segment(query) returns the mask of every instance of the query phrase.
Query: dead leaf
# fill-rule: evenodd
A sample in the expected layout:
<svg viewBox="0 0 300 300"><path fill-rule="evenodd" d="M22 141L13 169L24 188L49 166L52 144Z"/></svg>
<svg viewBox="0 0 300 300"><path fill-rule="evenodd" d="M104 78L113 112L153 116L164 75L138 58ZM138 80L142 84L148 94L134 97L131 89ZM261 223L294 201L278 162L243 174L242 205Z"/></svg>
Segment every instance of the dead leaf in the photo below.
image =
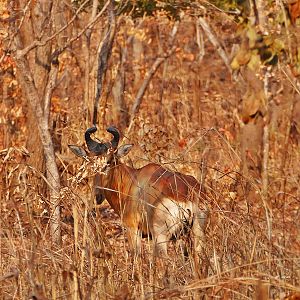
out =
<svg viewBox="0 0 300 300"><path fill-rule="evenodd" d="M240 68L241 66L246 65L249 61L251 57L251 51L249 48L249 43L248 39L244 38L243 40L240 48L232 60L231 64L231 68L234 70L236 70Z"/></svg>
<svg viewBox="0 0 300 300"><path fill-rule="evenodd" d="M251 70L256 71L257 71L260 65L261 59L260 61L260 56L258 54L257 50L253 51L252 51L250 60L248 64L248 66Z"/></svg>
<svg viewBox="0 0 300 300"><path fill-rule="evenodd" d="M294 293L296 294L292 294L284 298L286 300L300 300L300 293Z"/></svg>
<svg viewBox="0 0 300 300"><path fill-rule="evenodd" d="M256 115L259 110L263 115L264 111L265 101L265 96L262 83L260 79L256 76L254 71L250 69L246 69L244 73L245 79L247 83L247 90L244 96L243 97L241 115L242 113L242 118L243 120L247 120L249 121L252 117ZM246 123L248 122L243 121Z"/></svg>
<svg viewBox="0 0 300 300"><path fill-rule="evenodd" d="M131 299L131 296L130 291L127 285L125 283L116 293L113 299L116 300L126 300Z"/></svg>
<svg viewBox="0 0 300 300"><path fill-rule="evenodd" d="M290 13L291 22L294 26L296 22L296 20L300 15L300 0L292 0L294 1L289 1L288 5L289 15Z"/></svg>
<svg viewBox="0 0 300 300"><path fill-rule="evenodd" d="M262 282L260 279L256 287L256 300L267 300L269 299L268 294L268 286L266 284L262 283Z"/></svg>

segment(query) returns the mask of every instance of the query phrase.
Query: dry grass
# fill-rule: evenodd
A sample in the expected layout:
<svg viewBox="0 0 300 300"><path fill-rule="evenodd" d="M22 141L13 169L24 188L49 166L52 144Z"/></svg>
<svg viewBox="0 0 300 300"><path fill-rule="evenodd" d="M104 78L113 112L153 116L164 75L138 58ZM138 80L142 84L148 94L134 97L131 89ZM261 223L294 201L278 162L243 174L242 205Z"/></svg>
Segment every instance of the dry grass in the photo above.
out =
<svg viewBox="0 0 300 300"><path fill-rule="evenodd" d="M6 170L5 182L7 189L2 192L1 207L1 278L0 293L4 299L16 298L25 299L32 294L38 299L58 298L83 299L121 299L142 298L148 299L213 297L232 299L255 298L256 294L258 299L279 298L289 294L299 292L299 250L298 199L290 195L281 206L273 208L272 231L272 239L268 239L267 225L262 204L235 198L235 193L230 191L230 185L233 180L220 175L217 184L211 180L211 189L208 188L211 219L207 233L207 246L201 261L200 269L194 270L195 263L192 254L185 258L182 252L180 243L170 242L171 259L166 262L166 268L157 267L151 256L151 242L144 238L142 256L132 263L127 247L126 239L118 218L107 204L99 206L92 212L90 203L93 199L91 190L84 177L88 174L84 165L76 176L69 176L66 187L62 189L62 203L64 219L62 247L58 249L52 244L49 235L48 219L52 217L46 209L48 202L35 192L35 188L30 183L33 176L40 176L19 160L23 154L20 150L12 149L2 152L1 160Z"/></svg>
<svg viewBox="0 0 300 300"><path fill-rule="evenodd" d="M206 53L203 61L197 61L194 38L194 20L187 18L177 34L184 39L184 45L178 44L179 52L168 61L167 76L162 79L162 72L158 72L150 85L133 129L125 138L136 145L130 157L134 166L138 167L150 160L166 164L171 169L191 174L200 179L203 174L200 161L207 163L206 187L211 218L207 233L207 245L199 268L195 268L195 261L192 254L184 257L180 242L170 242L170 259L161 267L151 256L152 242L144 238L142 256L133 262L128 252L125 230L119 219L107 204L95 207L90 178L92 172L87 172L81 161L74 158L67 148L67 144L83 143L82 135L89 122L84 106L80 100L82 88L75 60L67 62L65 68L70 68L74 72L70 84L75 86L71 101L59 95L63 91L57 90L57 100L52 110L52 118L56 123L55 133L60 139L61 152L57 154L63 185L61 193L63 241L60 249L52 244L49 234L50 205L34 183L44 181L43 175L26 163L27 151L24 147L29 128L24 134L23 128L17 140L20 146L7 148L0 152L2 181L0 211L0 299L112 299L282 299L292 294L295 300L300 298L299 179L299 145L289 143L287 149L283 149L287 120L283 113L279 118L277 132L272 134L270 140L270 182L268 196L272 210L271 237L267 236L270 226L265 219L265 211L261 199L261 183L249 178L243 178L238 174L240 163L238 132L239 127L234 108L238 106L242 88L233 82L211 45L205 44ZM141 62L141 75L151 64L148 60L156 56L156 32L151 30L154 20L143 26L145 31L154 41L152 47L145 48L145 60ZM244 197L234 191L237 185L243 188L245 181L252 185L257 197ZM220 31L224 40L230 45L233 31L221 27ZM128 105L132 104L136 87L129 85L126 98ZM111 123L110 109L113 104L107 101L105 126ZM162 35L171 29L169 21L163 20L160 25ZM165 86L162 106L158 100L163 79ZM131 67L129 63L128 68L128 82L133 82ZM75 53L80 58L80 51L76 48ZM163 114L162 122L158 112Z"/></svg>

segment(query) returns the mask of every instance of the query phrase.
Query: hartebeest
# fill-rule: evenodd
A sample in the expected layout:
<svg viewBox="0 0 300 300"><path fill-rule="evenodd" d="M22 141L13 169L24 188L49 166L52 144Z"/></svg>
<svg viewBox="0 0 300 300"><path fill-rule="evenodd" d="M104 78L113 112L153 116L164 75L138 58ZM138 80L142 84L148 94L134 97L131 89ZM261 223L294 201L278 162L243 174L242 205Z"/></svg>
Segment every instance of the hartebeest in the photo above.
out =
<svg viewBox="0 0 300 300"><path fill-rule="evenodd" d="M96 196L98 201L106 198L109 203L114 210L121 218L128 232L128 239L131 250L135 253L140 253L141 234L147 235L151 235L155 245L155 253L160 252L167 257L167 242L185 228L190 227L196 249L199 251L205 239L204 233L207 221L207 209L200 210L199 205L202 201L200 185L194 177L176 172L172 172L155 163L151 163L139 169L135 169L125 164L120 162L120 158L128 154L133 145L126 144L118 148L120 134L117 128L111 126L106 130L114 136L110 142L100 143L93 140L90 135L96 132L97 128L93 127L86 130L85 135L85 139L89 152L88 154L83 148L73 145L69 145L72 152L81 157L102 156L106 157L106 164L95 176L95 186Z"/></svg>

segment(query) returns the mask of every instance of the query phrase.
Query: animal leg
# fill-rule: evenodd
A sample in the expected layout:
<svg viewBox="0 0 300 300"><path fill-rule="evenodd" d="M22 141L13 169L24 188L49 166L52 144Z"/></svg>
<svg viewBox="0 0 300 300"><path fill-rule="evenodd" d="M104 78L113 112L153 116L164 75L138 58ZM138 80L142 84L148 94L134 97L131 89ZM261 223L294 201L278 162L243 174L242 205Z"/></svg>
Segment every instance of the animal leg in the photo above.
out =
<svg viewBox="0 0 300 300"><path fill-rule="evenodd" d="M154 274L154 275L157 280L162 280L163 278L167 278L169 277L165 275L168 273L168 263L166 259L168 258L167 250L167 246L168 238L167 236L161 233L158 233L152 232L153 246L153 256L154 270L156 270Z"/></svg>
<svg viewBox="0 0 300 300"><path fill-rule="evenodd" d="M197 210L194 214L193 220L192 233L193 237L194 249L196 252L200 252L205 246L206 241L205 232L207 225L209 216L209 212L208 210L204 211L197 209Z"/></svg>
<svg viewBox="0 0 300 300"><path fill-rule="evenodd" d="M206 229L209 216L209 212L207 211L202 211L198 210L197 213L194 213L192 230L191 235L192 233L193 244L194 252L193 250L195 269L195 275L197 279L208 276L207 275L207 265L203 264L200 264L200 258L205 256L204 255L204 250L206 241L205 230Z"/></svg>
<svg viewBox="0 0 300 300"><path fill-rule="evenodd" d="M153 236L154 246L154 256L157 257L163 257L167 258L168 257L167 250L167 244L169 240L168 236L166 234L160 233L156 235L154 232Z"/></svg>
<svg viewBox="0 0 300 300"><path fill-rule="evenodd" d="M127 234L130 250L134 258L140 255L141 253L141 234L139 230L135 227L128 227L127 230Z"/></svg>

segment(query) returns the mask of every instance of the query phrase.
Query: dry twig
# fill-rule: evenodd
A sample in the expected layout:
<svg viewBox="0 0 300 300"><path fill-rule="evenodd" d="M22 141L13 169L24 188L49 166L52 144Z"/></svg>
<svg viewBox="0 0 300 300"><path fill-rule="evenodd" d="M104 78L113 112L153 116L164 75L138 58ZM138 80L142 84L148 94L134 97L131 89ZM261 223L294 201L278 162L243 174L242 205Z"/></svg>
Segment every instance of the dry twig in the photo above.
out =
<svg viewBox="0 0 300 300"><path fill-rule="evenodd" d="M143 97L148 86L153 76L161 64L176 51L176 47L174 45L165 55L161 57L157 57L150 69L146 75L142 84L136 96L131 112L131 118L128 129L127 130L127 134L129 133L133 125L134 121L134 119L139 110Z"/></svg>
<svg viewBox="0 0 300 300"><path fill-rule="evenodd" d="M211 43L213 44L217 51L220 57L221 57L230 73L231 73L230 61L225 51L219 42L216 37L213 33L210 27L203 17L199 17L198 21L201 26L208 37Z"/></svg>

